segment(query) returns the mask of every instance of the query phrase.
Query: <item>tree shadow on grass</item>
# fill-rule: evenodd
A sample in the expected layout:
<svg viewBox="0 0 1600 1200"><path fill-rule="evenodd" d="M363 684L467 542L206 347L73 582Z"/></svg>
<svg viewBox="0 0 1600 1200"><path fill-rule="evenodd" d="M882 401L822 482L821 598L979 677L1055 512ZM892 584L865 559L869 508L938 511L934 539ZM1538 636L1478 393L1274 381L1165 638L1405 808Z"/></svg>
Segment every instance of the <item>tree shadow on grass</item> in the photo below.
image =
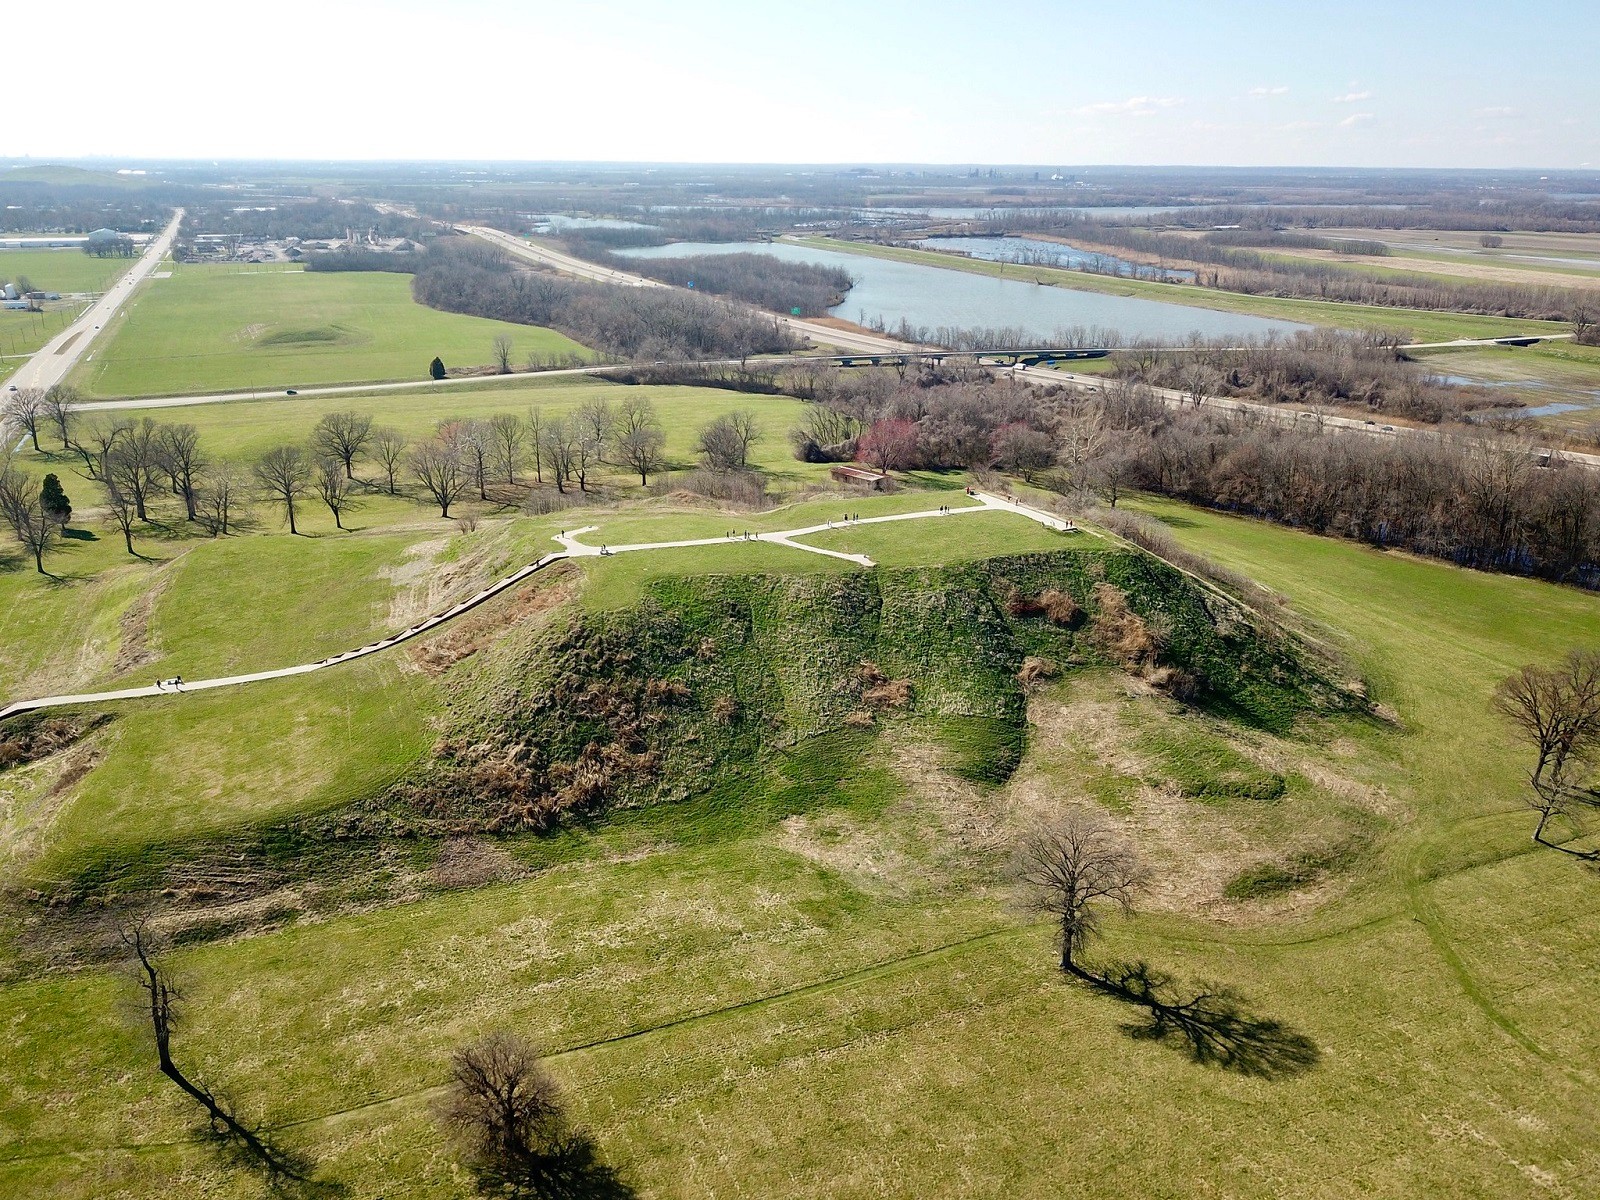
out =
<svg viewBox="0 0 1600 1200"><path fill-rule="evenodd" d="M349 1188L340 1182L314 1179L316 1163L308 1154L279 1144L265 1129L244 1127L241 1131L233 1131L214 1123L207 1126L208 1139L225 1164L258 1175L271 1195L303 1200L339 1200L349 1194Z"/></svg>
<svg viewBox="0 0 1600 1200"><path fill-rule="evenodd" d="M554 1150L514 1167L475 1171L478 1190L485 1195L514 1197L518 1200L635 1200L638 1194L617 1170L600 1160L597 1143L588 1134L580 1132L566 1135Z"/></svg>
<svg viewBox="0 0 1600 1200"><path fill-rule="evenodd" d="M98 536L90 530L78 528L63 528L61 535L64 540L92 542L99 540Z"/></svg>
<svg viewBox="0 0 1600 1200"><path fill-rule="evenodd" d="M1225 986L1206 986L1182 999L1173 977L1142 962L1117 964L1102 975L1080 972L1080 976L1094 987L1147 1011L1145 1019L1122 1026L1129 1037L1166 1043L1184 1050L1194 1062L1250 1076L1271 1079L1298 1076L1318 1065L1321 1050L1308 1037L1280 1021L1250 1014L1242 997Z"/></svg>

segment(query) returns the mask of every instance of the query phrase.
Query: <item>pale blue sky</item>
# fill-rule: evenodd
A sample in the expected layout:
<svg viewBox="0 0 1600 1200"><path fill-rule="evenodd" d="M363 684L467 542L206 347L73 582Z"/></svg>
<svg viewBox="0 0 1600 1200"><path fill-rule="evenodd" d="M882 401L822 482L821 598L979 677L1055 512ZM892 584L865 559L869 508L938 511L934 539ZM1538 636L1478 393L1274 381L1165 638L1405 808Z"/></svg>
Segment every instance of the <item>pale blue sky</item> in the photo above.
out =
<svg viewBox="0 0 1600 1200"><path fill-rule="evenodd" d="M290 0L229 4L207 0L85 0L66 23L59 7L12 3L0 20L10 77L36 85L0 115L0 155L65 156L537 159L763 162L1086 163L1600 168L1600 0L1557 0L1529 6L1435 0L1268 3L1263 0L1154 0L1118 5L1060 0L761 3L757 0L617 0L560 4L538 0Z"/></svg>

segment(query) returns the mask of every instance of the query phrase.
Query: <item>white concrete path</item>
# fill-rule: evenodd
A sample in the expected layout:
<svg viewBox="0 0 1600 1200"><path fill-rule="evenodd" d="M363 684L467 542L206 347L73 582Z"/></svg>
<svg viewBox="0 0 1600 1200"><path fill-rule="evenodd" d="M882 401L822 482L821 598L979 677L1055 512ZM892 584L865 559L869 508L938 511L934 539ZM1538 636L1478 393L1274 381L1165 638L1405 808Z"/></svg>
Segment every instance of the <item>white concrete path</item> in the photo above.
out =
<svg viewBox="0 0 1600 1200"><path fill-rule="evenodd" d="M790 530L726 537L596 547L579 540L580 535L597 530L592 525L555 536L564 550L551 553L488 586L471 597L399 633L315 662L246 674L91 693L52 696L14 702L0 710L0 719L45 708L189 693L311 673L383 651L424 634L478 606L556 562L569 559L688 547L763 542L839 559L867 567L876 565L869 557L811 546L797 539L829 531L879 523L955 516L994 511L1010 511L1061 532L1077 530L1070 522L1013 500L975 492L962 498L979 501L942 512L937 509L808 526Z"/></svg>

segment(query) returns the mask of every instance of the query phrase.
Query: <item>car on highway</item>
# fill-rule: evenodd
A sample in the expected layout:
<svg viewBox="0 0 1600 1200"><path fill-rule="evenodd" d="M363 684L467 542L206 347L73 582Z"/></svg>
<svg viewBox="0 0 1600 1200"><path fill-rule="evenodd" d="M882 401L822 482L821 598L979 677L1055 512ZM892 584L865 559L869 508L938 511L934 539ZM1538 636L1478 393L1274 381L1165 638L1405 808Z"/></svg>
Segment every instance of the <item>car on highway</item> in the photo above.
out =
<svg viewBox="0 0 1600 1200"><path fill-rule="evenodd" d="M297 389L286 389L286 395L290 396L294 396L298 394Z"/></svg>

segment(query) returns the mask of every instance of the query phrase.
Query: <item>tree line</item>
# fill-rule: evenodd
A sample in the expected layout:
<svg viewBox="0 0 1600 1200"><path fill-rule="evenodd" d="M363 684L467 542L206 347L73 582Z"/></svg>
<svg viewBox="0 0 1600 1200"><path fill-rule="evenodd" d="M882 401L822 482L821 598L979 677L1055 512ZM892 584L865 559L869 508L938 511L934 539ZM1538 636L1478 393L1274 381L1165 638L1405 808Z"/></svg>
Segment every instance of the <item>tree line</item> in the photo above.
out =
<svg viewBox="0 0 1600 1200"><path fill-rule="evenodd" d="M1198 406L1175 411L1135 379L1113 380L1096 393L1063 386L1038 391L1023 384L944 367L898 377L885 372L851 374L810 364L773 373L773 387L810 402L790 437L796 456L809 461L863 461L886 471L914 468L1008 471L1082 502L1116 503L1129 490L1141 489L1325 534L1421 553L1471 568L1526 575L1587 587L1600 586L1600 474L1552 455L1546 460L1527 439L1484 431L1464 436L1426 435L1375 438L1321 430L1314 420L1297 429L1252 413Z"/></svg>
<svg viewBox="0 0 1600 1200"><path fill-rule="evenodd" d="M1164 262L1194 263L1196 285L1239 293L1338 301L1349 303L1502 316L1509 318L1570 321L1579 308L1593 307L1591 298L1572 288L1449 279L1420 272L1385 271L1378 276L1339 264L1275 256L1219 241L1131 226L1088 223L1049 215L1041 220L1046 232L1066 232L1090 244L1150 256Z"/></svg>
<svg viewBox="0 0 1600 1200"><path fill-rule="evenodd" d="M691 284L696 291L725 296L772 311L808 316L823 316L843 301L856 280L842 268L787 261L768 255L739 252L666 258L628 258L592 250L585 252L585 258L681 287Z"/></svg>
<svg viewBox="0 0 1600 1200"><path fill-rule="evenodd" d="M669 467L665 429L652 402L639 394L615 404L596 398L558 415L538 409L442 420L428 435L413 439L361 412L325 413L304 440L281 443L246 461L212 457L194 425L109 414L86 417L74 407L76 396L69 388L20 392L7 407L6 417L27 435L38 453L53 439L62 454L80 460L82 476L96 487L98 507L133 555L135 534L158 521L157 504L180 501L184 519L215 538L240 530L258 503L277 510L290 534L298 534L306 505L326 507L337 529L374 494L408 495L436 506L443 519L462 500L514 502L535 490L552 486L558 495L593 493L601 472L634 474L643 488ZM47 555L58 548L72 514L72 505L55 473L38 482L8 454L0 462L0 517L43 574ZM696 433L695 450L705 470L722 478L746 473L762 428L753 413L745 409L708 419Z"/></svg>
<svg viewBox="0 0 1600 1200"><path fill-rule="evenodd" d="M496 248L463 238L436 238L414 273L413 294L420 303L439 309L512 322L551 327L604 354L623 359L677 360L788 352L801 346L800 339L776 321L738 306L665 288L623 287L568 279L547 271L521 269Z"/></svg>

